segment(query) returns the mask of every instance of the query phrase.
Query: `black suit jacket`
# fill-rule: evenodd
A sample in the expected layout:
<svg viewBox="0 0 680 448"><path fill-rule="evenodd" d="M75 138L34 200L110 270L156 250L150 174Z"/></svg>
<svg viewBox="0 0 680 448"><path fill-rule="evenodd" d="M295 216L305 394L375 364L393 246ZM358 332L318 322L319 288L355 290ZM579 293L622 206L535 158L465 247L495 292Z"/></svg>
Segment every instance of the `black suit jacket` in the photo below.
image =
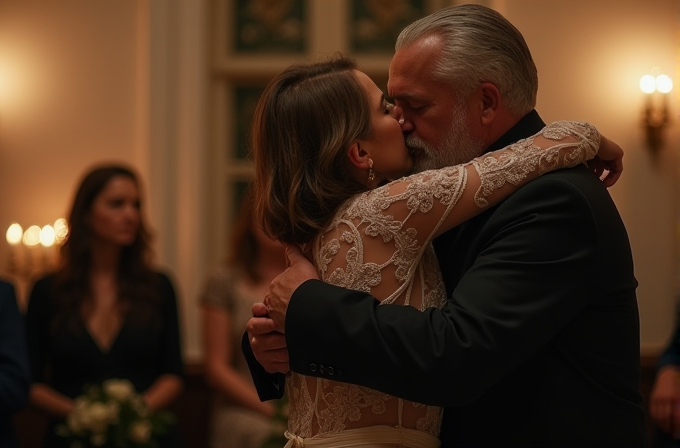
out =
<svg viewBox="0 0 680 448"><path fill-rule="evenodd" d="M5 448L19 447L15 437L12 424L12 414L21 409L27 403L30 380L28 366L25 335L23 325L23 317L18 309L14 289L11 284L0 280L0 447Z"/></svg>
<svg viewBox="0 0 680 448"><path fill-rule="evenodd" d="M632 258L626 230L607 191L593 174L582 166L545 175L527 184L502 203L443 235L434 242L450 299L443 309L421 312L409 306L378 306L375 299L364 293L343 290L316 280L304 283L291 298L286 319L286 335L292 371L359 384L422 403L445 406L441 437L443 447L646 447L644 412L639 391L639 323ZM490 149L495 149L537 132L544 124L533 111ZM281 377L265 375L249 352L251 367L263 399L276 393Z"/></svg>

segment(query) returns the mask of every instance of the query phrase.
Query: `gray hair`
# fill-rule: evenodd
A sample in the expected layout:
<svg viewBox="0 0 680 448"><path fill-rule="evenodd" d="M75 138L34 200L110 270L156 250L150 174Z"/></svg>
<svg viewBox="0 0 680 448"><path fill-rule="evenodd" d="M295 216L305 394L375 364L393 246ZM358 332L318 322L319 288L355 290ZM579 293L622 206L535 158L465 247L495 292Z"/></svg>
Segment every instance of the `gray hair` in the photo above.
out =
<svg viewBox="0 0 680 448"><path fill-rule="evenodd" d="M499 89L505 105L512 113L525 114L535 107L538 87L538 77L536 68L527 45L521 33L506 19L500 14L492 9L474 4L465 4L445 8L416 21L405 28L399 35L395 46L396 50L406 47L427 36L439 36L443 41L442 57L436 62L433 74L437 78L457 87L465 97L474 91L481 82L491 82Z"/></svg>

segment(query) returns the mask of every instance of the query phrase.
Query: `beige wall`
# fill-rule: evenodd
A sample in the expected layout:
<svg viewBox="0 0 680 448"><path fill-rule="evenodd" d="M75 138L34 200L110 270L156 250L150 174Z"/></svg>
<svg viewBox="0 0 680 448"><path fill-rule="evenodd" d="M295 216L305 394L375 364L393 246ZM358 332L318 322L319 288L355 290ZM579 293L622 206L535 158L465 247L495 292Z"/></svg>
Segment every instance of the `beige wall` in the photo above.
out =
<svg viewBox="0 0 680 448"><path fill-rule="evenodd" d="M0 235L13 222L44 224L64 214L79 175L92 163L105 159L122 160L137 166L145 179L151 225L157 230L159 263L174 273L182 302L186 354L189 359L200 358L199 329L196 299L205 267L214 260L205 260L208 238L202 231L209 216L202 201L206 189L205 92L204 2L177 0L64 0L0 1ZM639 123L643 98L637 87L638 78L655 64L664 67L680 86L678 70L680 14L676 0L485 0L506 15L524 34L536 59L540 80L538 110L546 120L575 119L589 120L626 149L625 176L611 191L630 233L638 278L643 350L656 351L666 340L672 324L672 309L676 288L678 223L676 209L678 124L669 129L667 145L656 166L650 162ZM7 257L7 245L0 241L0 271Z"/></svg>
<svg viewBox="0 0 680 448"><path fill-rule="evenodd" d="M83 1L37 2L3 1L0 5L0 180L1 192L0 223L5 231L8 220L44 223L64 214L66 201L79 175L89 163L102 159L134 160L137 149L135 137L137 129L136 43L138 39L134 1L89 2L92 6L82 8Z"/></svg>

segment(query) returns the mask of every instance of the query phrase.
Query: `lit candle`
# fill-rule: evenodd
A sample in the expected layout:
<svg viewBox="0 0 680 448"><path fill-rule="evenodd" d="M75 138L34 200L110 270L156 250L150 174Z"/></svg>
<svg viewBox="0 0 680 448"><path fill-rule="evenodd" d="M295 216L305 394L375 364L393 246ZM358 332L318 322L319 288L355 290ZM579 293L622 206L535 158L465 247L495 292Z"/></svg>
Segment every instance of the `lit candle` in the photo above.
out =
<svg viewBox="0 0 680 448"><path fill-rule="evenodd" d="M36 225L32 225L24 231L23 235L22 240L25 246L27 246L29 253L25 265L26 275L31 275L33 270L37 264L37 255L35 252L36 246L40 244L40 234L41 228Z"/></svg>
<svg viewBox="0 0 680 448"><path fill-rule="evenodd" d="M32 247L37 246L40 242L40 236L41 228L36 225L31 225L23 234L23 239L22 237L23 243L27 246Z"/></svg>
<svg viewBox="0 0 680 448"><path fill-rule="evenodd" d="M12 246L16 246L17 244L21 242L23 231L22 226L17 223L12 223L8 228L6 234L6 239L8 243Z"/></svg>
<svg viewBox="0 0 680 448"><path fill-rule="evenodd" d="M664 74L659 74L655 79L655 87L660 93L665 94L672 92L673 84L672 79L668 75Z"/></svg>
<svg viewBox="0 0 680 448"><path fill-rule="evenodd" d="M43 247L43 269L51 269L53 264L53 251L52 249L56 239L56 234L55 230L50 224L43 226L40 232L40 243Z"/></svg>
<svg viewBox="0 0 680 448"><path fill-rule="evenodd" d="M644 119L646 123L650 123L654 120L653 114L652 95L656 90L656 78L652 75L648 74L641 77L639 84L641 91L646 94L645 97L645 106Z"/></svg>
<svg viewBox="0 0 680 448"><path fill-rule="evenodd" d="M18 256L17 251L17 245L21 242L23 233L23 229L19 224L15 222L10 225L7 230L6 235L6 240L10 246L9 253L8 265L8 269L11 274L15 274L17 271L17 266L22 261L17 260Z"/></svg>
<svg viewBox="0 0 680 448"><path fill-rule="evenodd" d="M641 77L639 84L642 92L648 94L652 94L656 89L656 78L652 75L648 74Z"/></svg>
<svg viewBox="0 0 680 448"><path fill-rule="evenodd" d="M68 224L66 218L60 218L55 221L54 225L55 235L56 236L55 243L59 245L65 240L68 233Z"/></svg>
<svg viewBox="0 0 680 448"><path fill-rule="evenodd" d="M662 120L663 124L667 123L669 116L668 105L668 101L669 93L672 91L673 85L672 79L668 75L664 74L661 74L655 77L655 85L656 89L662 96Z"/></svg>

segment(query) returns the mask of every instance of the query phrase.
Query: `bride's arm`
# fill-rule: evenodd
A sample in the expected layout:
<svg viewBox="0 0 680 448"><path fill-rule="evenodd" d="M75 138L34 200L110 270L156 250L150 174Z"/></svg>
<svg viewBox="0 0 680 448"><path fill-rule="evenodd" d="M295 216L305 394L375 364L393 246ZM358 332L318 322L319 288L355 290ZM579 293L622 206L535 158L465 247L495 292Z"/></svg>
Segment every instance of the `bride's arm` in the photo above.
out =
<svg viewBox="0 0 680 448"><path fill-rule="evenodd" d="M533 136L496 151L477 158L467 164L420 173L389 184L389 196L393 202L386 212L397 216L407 216L408 226L417 230L419 235L425 234L433 238L473 217L486 208L500 202L523 185L541 175L554 170L576 166L594 158L600 146L600 135L594 127L586 123L576 122L557 122L549 125ZM622 152L620 148L602 137L602 158L620 163Z"/></svg>

